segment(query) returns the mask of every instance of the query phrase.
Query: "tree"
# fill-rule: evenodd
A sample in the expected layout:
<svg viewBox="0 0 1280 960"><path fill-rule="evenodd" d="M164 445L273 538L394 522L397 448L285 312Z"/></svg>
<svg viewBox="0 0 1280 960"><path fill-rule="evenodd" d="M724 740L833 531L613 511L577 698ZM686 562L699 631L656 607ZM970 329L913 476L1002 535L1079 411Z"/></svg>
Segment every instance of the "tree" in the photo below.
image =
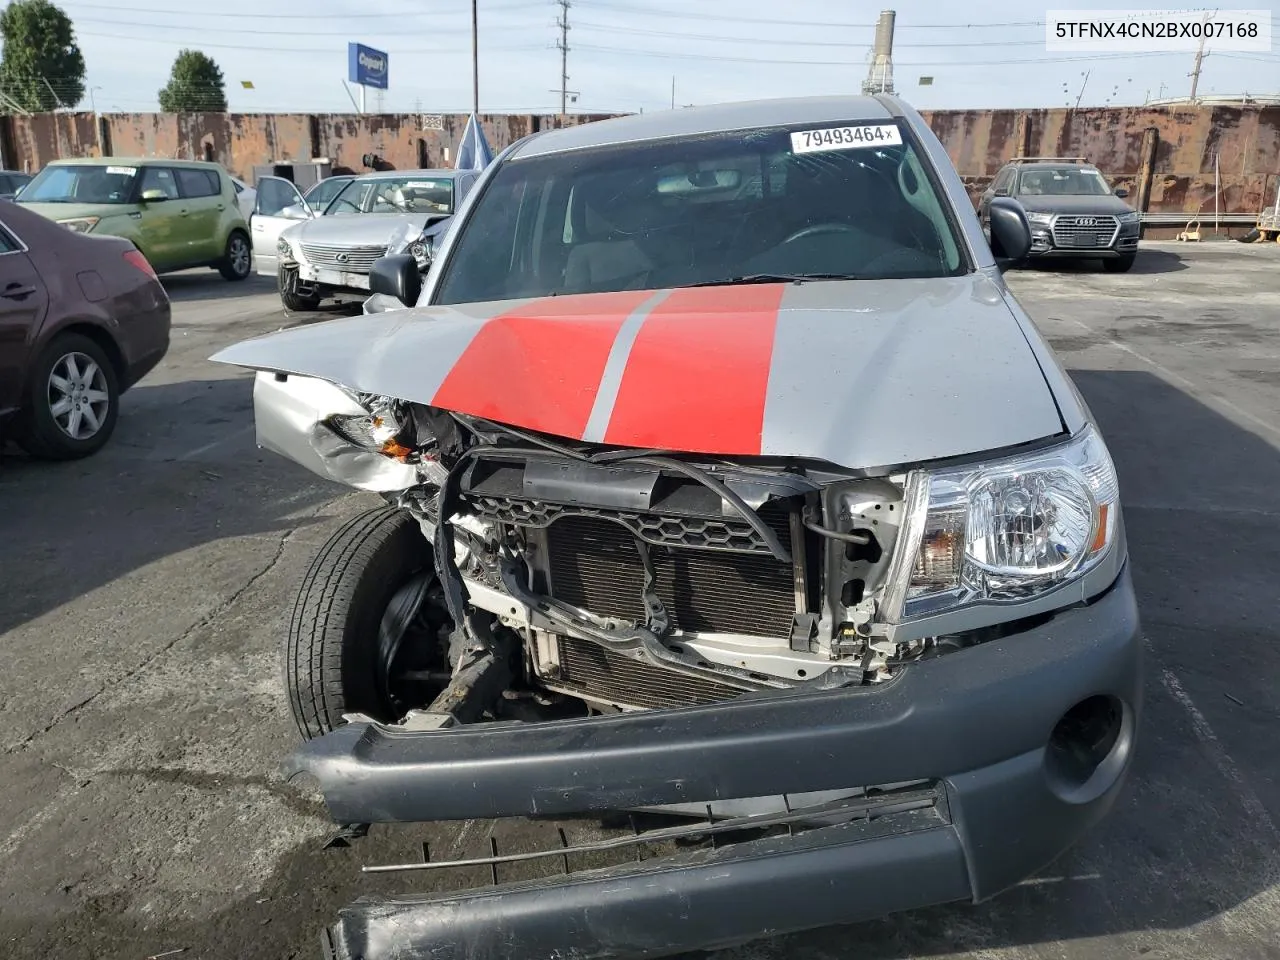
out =
<svg viewBox="0 0 1280 960"><path fill-rule="evenodd" d="M0 65L0 90L19 107L30 112L47 112L61 106L74 107L84 96L85 61L75 39L72 22L62 10L47 0L13 0L0 15L0 32L4 36Z"/></svg>
<svg viewBox="0 0 1280 960"><path fill-rule="evenodd" d="M162 112L227 112L227 104L222 71L212 59L201 51L183 49L174 61L168 85L157 93Z"/></svg>

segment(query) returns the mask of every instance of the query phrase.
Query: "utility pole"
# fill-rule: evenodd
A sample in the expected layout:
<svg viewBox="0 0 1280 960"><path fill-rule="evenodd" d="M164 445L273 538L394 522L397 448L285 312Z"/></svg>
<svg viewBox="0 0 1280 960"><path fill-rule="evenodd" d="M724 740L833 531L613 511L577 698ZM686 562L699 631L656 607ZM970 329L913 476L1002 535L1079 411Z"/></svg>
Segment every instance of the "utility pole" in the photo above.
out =
<svg viewBox="0 0 1280 960"><path fill-rule="evenodd" d="M1192 81L1190 91L1190 100L1195 101L1204 55L1205 38L1202 36L1200 40L1194 62L1193 70L1190 76Z"/></svg>
<svg viewBox="0 0 1280 960"><path fill-rule="evenodd" d="M98 156L103 157L102 129L102 125L100 117L96 109L96 101L94 95L95 91L101 89L101 87L95 86L90 86L88 91L95 130L95 144L98 150Z"/></svg>
<svg viewBox="0 0 1280 960"><path fill-rule="evenodd" d="M568 12L571 5L570 0L556 0L561 8L561 13L556 23L560 30L560 38L556 45L561 53L561 94L560 113L563 118L567 111L567 84L569 77L567 73L567 56L569 49L567 37L570 28L568 20Z"/></svg>
<svg viewBox="0 0 1280 960"><path fill-rule="evenodd" d="M472 0L471 6L472 16L472 56L473 78L473 113L479 118L478 65L478 29L477 0Z"/></svg>

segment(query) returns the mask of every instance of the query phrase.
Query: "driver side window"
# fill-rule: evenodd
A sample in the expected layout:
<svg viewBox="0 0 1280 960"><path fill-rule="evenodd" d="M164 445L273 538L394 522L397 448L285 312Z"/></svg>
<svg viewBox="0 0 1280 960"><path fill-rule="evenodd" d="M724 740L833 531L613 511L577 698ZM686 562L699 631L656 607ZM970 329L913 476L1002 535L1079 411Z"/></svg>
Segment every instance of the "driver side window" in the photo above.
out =
<svg viewBox="0 0 1280 960"><path fill-rule="evenodd" d="M256 212L265 216L278 216L285 207L297 204L300 200L300 196L294 186L287 181L272 178L259 181L256 200L257 207Z"/></svg>
<svg viewBox="0 0 1280 960"><path fill-rule="evenodd" d="M174 174L172 170L160 167L145 167L141 182L141 190L143 194L153 190L161 190L168 199L179 199L180 195Z"/></svg>

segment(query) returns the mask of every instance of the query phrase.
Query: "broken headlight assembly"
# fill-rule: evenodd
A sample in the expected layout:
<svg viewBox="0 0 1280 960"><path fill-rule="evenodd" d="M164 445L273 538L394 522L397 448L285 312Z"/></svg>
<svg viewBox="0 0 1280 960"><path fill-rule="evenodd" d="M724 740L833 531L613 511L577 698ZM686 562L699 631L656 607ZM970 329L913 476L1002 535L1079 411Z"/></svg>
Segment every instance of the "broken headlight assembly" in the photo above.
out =
<svg viewBox="0 0 1280 960"><path fill-rule="evenodd" d="M1025 456L936 471L915 471L908 476L905 500L906 522L894 563L884 607L889 618L900 621L975 604L1020 602L1043 594L1079 578L1099 563L1113 545L1117 535L1118 485L1115 470L1105 445L1093 427L1088 427L1062 446Z"/></svg>
<svg viewBox="0 0 1280 960"><path fill-rule="evenodd" d="M335 434L347 442L368 452L380 454L402 462L411 462L417 458L417 451L401 441L402 434L407 432L392 400L378 398L366 401L368 414L334 414L325 419L324 423Z"/></svg>
<svg viewBox="0 0 1280 960"><path fill-rule="evenodd" d="M410 244L407 249L409 254L413 256L420 270L426 270L430 265L432 258L432 242L430 238L416 240Z"/></svg>

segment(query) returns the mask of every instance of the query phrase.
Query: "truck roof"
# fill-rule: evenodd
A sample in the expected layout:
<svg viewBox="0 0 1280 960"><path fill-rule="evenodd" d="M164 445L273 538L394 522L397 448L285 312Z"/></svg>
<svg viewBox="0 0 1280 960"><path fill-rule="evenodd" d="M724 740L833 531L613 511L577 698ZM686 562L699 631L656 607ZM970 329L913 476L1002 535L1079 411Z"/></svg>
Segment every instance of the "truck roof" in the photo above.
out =
<svg viewBox="0 0 1280 960"><path fill-rule="evenodd" d="M895 97L826 96L760 100L652 112L599 121L553 130L531 137L514 151L509 159L521 159L548 154L624 143L694 136L744 129L802 123L822 124L887 120L893 117L890 107L896 104Z"/></svg>

